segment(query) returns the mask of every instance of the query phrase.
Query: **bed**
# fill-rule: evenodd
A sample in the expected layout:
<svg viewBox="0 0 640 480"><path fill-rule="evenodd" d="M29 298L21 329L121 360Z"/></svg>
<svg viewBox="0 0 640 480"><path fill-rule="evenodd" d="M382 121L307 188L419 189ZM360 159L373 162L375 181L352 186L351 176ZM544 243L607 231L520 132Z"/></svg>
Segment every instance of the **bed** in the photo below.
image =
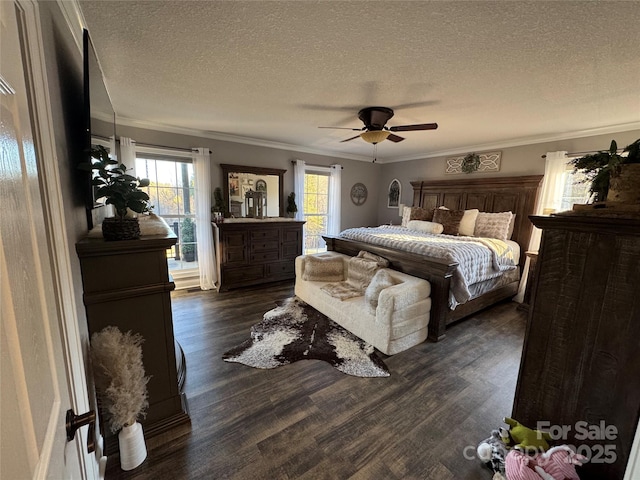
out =
<svg viewBox="0 0 640 480"><path fill-rule="evenodd" d="M449 305L452 278L459 263L442 259L337 236L324 236L328 250L355 256L363 249L389 259L391 268L428 280L432 288L432 305L429 329L429 340L438 341L444 337L447 325L517 294L520 274L525 261L525 252L528 247L532 226L528 216L533 214L539 189L543 175L530 176L483 178L462 178L454 180L420 181L411 182L413 189L413 205L428 209L443 206L453 210L477 209L483 212L493 213L509 211L515 213L515 222L511 239L520 246L517 274L495 280L490 289L470 300L451 309Z"/></svg>

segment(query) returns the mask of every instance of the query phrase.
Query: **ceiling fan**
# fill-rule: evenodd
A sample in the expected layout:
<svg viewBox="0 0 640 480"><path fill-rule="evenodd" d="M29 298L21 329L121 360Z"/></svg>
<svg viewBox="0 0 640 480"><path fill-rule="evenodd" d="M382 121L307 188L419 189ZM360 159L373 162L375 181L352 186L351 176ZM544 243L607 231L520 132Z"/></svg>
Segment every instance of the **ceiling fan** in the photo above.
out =
<svg viewBox="0 0 640 480"><path fill-rule="evenodd" d="M396 132L426 130L434 130L438 128L437 123L429 123L386 127L387 121L393 117L394 113L391 108L385 107L374 106L361 109L358 113L358 117L365 125L361 128L333 127L318 127L322 128L343 129L363 132L355 136L341 141L345 142L353 140L357 138L361 138L367 142L375 145L380 142L386 139L396 143L404 140L404 138L391 132Z"/></svg>

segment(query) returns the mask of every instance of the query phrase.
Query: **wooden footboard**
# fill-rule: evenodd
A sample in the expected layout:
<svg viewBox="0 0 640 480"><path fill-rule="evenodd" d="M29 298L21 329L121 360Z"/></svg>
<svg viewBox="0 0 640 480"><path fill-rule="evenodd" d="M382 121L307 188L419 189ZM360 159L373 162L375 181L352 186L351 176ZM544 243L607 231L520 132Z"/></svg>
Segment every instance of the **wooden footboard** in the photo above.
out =
<svg viewBox="0 0 640 480"><path fill-rule="evenodd" d="M451 277L458 263L401 251L357 241L331 236L323 236L329 251L334 251L355 257L362 249L381 256L389 260L391 268L429 281L431 285L431 295L432 305L430 314L429 331L428 338L433 341L440 341L445 335L446 325L466 317L495 303L513 296L517 293L519 281L514 282L486 293L477 298L459 306L454 310L449 310L448 303Z"/></svg>

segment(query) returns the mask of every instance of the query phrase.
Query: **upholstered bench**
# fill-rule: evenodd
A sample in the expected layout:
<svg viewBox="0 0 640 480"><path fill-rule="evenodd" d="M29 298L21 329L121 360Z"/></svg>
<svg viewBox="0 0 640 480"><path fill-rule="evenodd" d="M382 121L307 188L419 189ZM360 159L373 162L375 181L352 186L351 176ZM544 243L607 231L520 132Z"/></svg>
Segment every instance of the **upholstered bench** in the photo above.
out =
<svg viewBox="0 0 640 480"><path fill-rule="evenodd" d="M387 355L393 355L423 342L427 337L428 327L431 305L429 282L388 268L380 268L371 281L365 295L358 296L342 300L327 293L325 285L346 280L348 276L349 261L352 257L335 252L326 252L317 254L298 256L295 262L296 277L295 284L295 293L299 298L343 327Z"/></svg>

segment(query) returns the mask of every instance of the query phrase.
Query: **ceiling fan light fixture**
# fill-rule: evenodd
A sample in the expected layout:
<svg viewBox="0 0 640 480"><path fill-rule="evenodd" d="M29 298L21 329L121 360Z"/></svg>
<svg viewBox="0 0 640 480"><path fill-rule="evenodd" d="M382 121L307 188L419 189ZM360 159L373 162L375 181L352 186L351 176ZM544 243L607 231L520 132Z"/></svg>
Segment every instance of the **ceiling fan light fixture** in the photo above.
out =
<svg viewBox="0 0 640 480"><path fill-rule="evenodd" d="M365 141L374 145L380 142L385 140L390 134L390 132L385 130L375 130L373 131L367 131L360 134L361 138Z"/></svg>

